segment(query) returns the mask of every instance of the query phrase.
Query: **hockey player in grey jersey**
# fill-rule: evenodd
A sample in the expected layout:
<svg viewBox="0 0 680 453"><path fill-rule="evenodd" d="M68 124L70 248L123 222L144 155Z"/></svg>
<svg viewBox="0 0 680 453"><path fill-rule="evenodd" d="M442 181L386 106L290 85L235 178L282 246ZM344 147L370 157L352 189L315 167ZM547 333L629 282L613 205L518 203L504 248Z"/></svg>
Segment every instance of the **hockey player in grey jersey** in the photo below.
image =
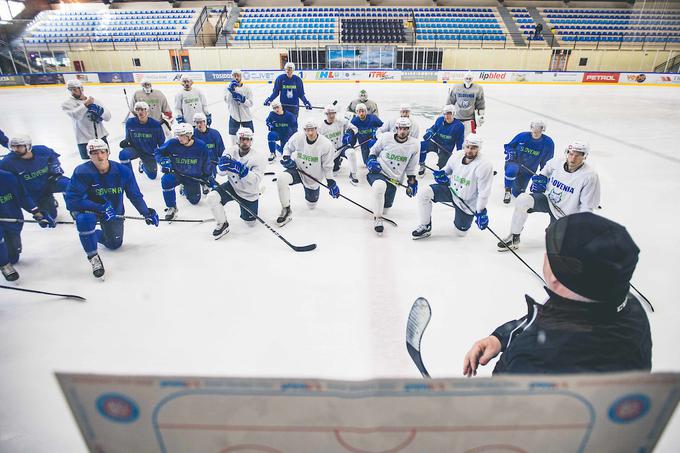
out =
<svg viewBox="0 0 680 453"><path fill-rule="evenodd" d="M80 80L76 79L72 79L67 82L67 88L70 93L69 98L62 103L61 108L72 120L78 148L80 156L83 160L89 160L89 156L86 148L88 142L93 139L100 139L107 143L108 132L102 122L111 120L111 112L101 104L101 102L90 96L85 96L83 86Z"/></svg>
<svg viewBox="0 0 680 453"><path fill-rule="evenodd" d="M231 71L233 79L225 90L224 99L227 105L229 112L229 121L228 130L233 144L238 144L237 131L241 128L247 128L254 132L253 117L251 111L253 104L253 96L251 88L244 85L242 79L242 73L240 69L235 69Z"/></svg>
<svg viewBox="0 0 680 453"><path fill-rule="evenodd" d="M151 82L143 79L140 84L142 87L133 94L132 107L138 102L145 102L148 106L149 117L161 123L164 127L165 134L167 137L171 129L172 118L173 114L166 97L164 93L159 90L153 88Z"/></svg>
<svg viewBox="0 0 680 453"><path fill-rule="evenodd" d="M343 145L342 140L344 133L351 129L356 134L359 130L346 119L341 117L337 117L337 108L333 105L327 105L324 109L325 118L319 127L318 132L330 140L335 149L333 170L334 176L340 169L343 157L348 158L350 169L349 179L351 184L358 185L357 172L357 161L355 149L348 145Z"/></svg>
<svg viewBox="0 0 680 453"><path fill-rule="evenodd" d="M446 104L456 105L455 118L463 123L465 127L465 136L471 133L475 133L477 128L483 125L485 117L485 106L484 93L483 89L480 85L473 83L473 73L469 71L465 73L462 84L456 84L450 91Z"/></svg>
<svg viewBox="0 0 680 453"><path fill-rule="evenodd" d="M183 75L181 79L183 90L178 93L175 97L175 110L177 123L192 122L196 113L203 113L206 117L208 126L212 125L212 116L208 109L206 98L202 91L193 87L193 80L187 75Z"/></svg>
<svg viewBox="0 0 680 453"><path fill-rule="evenodd" d="M350 103L346 110L356 115L356 107L360 104L364 104L367 109L367 114L372 114L379 118L378 108L377 103L373 101L368 99L366 90L362 89L359 93L359 97L351 102Z"/></svg>
<svg viewBox="0 0 680 453"><path fill-rule="evenodd" d="M419 126L415 120L411 116L411 108L409 104L402 103L399 107L399 111L400 113L399 117L390 119L380 127L377 131L378 134L387 133L396 133L396 124L399 118L407 118L411 121L411 125L409 135L417 140L419 137Z"/></svg>

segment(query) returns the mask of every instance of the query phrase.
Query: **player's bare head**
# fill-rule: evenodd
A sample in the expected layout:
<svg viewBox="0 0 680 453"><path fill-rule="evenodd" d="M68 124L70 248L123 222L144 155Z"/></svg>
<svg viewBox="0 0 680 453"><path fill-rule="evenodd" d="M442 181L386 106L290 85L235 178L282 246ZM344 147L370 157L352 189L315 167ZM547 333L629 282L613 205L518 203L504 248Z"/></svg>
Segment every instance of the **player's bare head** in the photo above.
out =
<svg viewBox="0 0 680 453"><path fill-rule="evenodd" d="M474 77L472 72L471 71L467 71L464 75L463 80L464 85L466 88L470 88L471 84L472 85Z"/></svg>
<svg viewBox="0 0 680 453"><path fill-rule="evenodd" d="M182 145L189 146L193 140L193 136L194 132L193 127L189 124L185 123L176 124L173 128L173 134L178 140Z"/></svg>
<svg viewBox="0 0 680 453"><path fill-rule="evenodd" d="M407 138L410 132L411 124L411 119L404 117L400 117L395 124L396 131L398 138L403 139Z"/></svg>
<svg viewBox="0 0 680 453"><path fill-rule="evenodd" d="M24 155L31 151L32 146L32 142L31 137L27 134L18 134L11 137L9 141L9 146L10 150L20 156Z"/></svg>
<svg viewBox="0 0 680 453"><path fill-rule="evenodd" d="M237 134L236 133L239 143L239 148L243 151L249 151L252 145L253 137L254 139L254 132L249 128L242 127L238 129Z"/></svg>
<svg viewBox="0 0 680 453"><path fill-rule="evenodd" d="M286 74L290 77L292 77L295 67L294 63L290 62L287 62L284 66L284 67Z"/></svg>
<svg viewBox="0 0 680 453"><path fill-rule="evenodd" d="M193 84L193 80L187 75L183 75L180 80L181 80L181 83L185 90L189 91L191 88Z"/></svg>
<svg viewBox="0 0 680 453"><path fill-rule="evenodd" d="M399 107L400 116L408 118L409 117L411 112L411 108L409 104L402 103Z"/></svg>
<svg viewBox="0 0 680 453"><path fill-rule="evenodd" d="M137 116L140 120L144 121L148 118L149 110L149 106L146 102L142 101L139 101L134 104L134 111Z"/></svg>
<svg viewBox="0 0 680 453"><path fill-rule="evenodd" d="M107 170L109 163L109 148L107 144L103 140L99 139L93 139L88 142L86 146L87 152L91 160L98 170Z"/></svg>
<svg viewBox="0 0 680 453"><path fill-rule="evenodd" d="M477 134L471 133L465 138L464 143L463 149L465 153L465 158L475 158L481 150L483 141Z"/></svg>
<svg viewBox="0 0 680 453"><path fill-rule="evenodd" d="M205 132L208 128L207 123L207 118L205 114L201 112L198 112L194 114L193 121L194 126L201 132Z"/></svg>
<svg viewBox="0 0 680 453"><path fill-rule="evenodd" d="M271 103L271 107L274 112L280 115L283 114L283 107L281 102L277 100Z"/></svg>
<svg viewBox="0 0 680 453"><path fill-rule="evenodd" d="M448 104L443 107L442 112L447 123L448 122L449 123L453 121L455 108L454 105Z"/></svg>
<svg viewBox="0 0 680 453"><path fill-rule="evenodd" d="M546 129L546 124L543 120L539 119L534 119L530 124L530 130L534 138L539 138Z"/></svg>
<svg viewBox="0 0 680 453"><path fill-rule="evenodd" d="M364 89L363 89L359 91L359 100L362 102L366 102L368 99L367 91Z"/></svg>
<svg viewBox="0 0 680 453"><path fill-rule="evenodd" d="M330 123L334 122L336 116L337 110L335 106L331 104L324 106L324 113L328 122Z"/></svg>
<svg viewBox="0 0 680 453"><path fill-rule="evenodd" d="M588 144L583 142L578 141L574 141L567 145L565 149L565 153L566 159L568 164L571 169L577 168L583 164L583 162L587 157L589 153L590 149Z"/></svg>
<svg viewBox="0 0 680 453"><path fill-rule="evenodd" d="M365 104L361 103L358 103L355 109L357 115L362 119L364 119L367 115L367 108Z"/></svg>
<svg viewBox="0 0 680 453"><path fill-rule="evenodd" d="M84 89L81 81L77 79L72 79L67 82L67 89L71 92L72 96L76 98L80 98L82 96L83 92Z"/></svg>
<svg viewBox="0 0 680 453"><path fill-rule="evenodd" d="M145 79L143 79L140 83L141 86L143 90L146 94L151 94L152 90L152 86L151 82Z"/></svg>
<svg viewBox="0 0 680 453"><path fill-rule="evenodd" d="M303 123L303 128L306 135L308 139L313 140L317 139L318 133L318 126L317 122L313 119L308 119Z"/></svg>
<svg viewBox="0 0 680 453"><path fill-rule="evenodd" d="M239 83L241 83L242 79L242 71L239 69L233 69L231 75L232 73L232 78L238 82Z"/></svg>

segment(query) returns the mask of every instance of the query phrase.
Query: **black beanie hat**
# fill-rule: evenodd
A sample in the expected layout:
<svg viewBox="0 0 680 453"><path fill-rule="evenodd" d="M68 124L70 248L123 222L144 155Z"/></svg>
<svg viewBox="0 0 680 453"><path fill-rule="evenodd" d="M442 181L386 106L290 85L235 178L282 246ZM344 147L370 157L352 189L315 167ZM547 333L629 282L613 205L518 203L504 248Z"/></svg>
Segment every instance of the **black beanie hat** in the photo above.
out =
<svg viewBox="0 0 680 453"><path fill-rule="evenodd" d="M623 226L605 218L588 212L570 215L557 220L548 228L546 236L546 246L547 256L553 273L559 282L572 291L584 297L598 301L619 304L624 301L629 289L629 284L638 260L639 249Z"/></svg>

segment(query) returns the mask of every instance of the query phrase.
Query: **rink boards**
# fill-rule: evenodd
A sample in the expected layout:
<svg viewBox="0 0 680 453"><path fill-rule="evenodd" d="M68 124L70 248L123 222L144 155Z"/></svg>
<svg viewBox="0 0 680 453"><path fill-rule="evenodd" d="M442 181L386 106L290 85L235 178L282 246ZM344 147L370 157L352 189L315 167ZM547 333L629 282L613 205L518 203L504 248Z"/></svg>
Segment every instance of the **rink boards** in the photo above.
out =
<svg viewBox="0 0 680 453"><path fill-rule="evenodd" d="M57 373L57 377L90 452L258 452L283 453L324 452L328 453L427 452L535 452L543 451L580 452L649 452L653 449L680 398L680 373L658 374L634 373L601 375L517 377L465 379L340 381L322 380L124 376Z"/></svg>

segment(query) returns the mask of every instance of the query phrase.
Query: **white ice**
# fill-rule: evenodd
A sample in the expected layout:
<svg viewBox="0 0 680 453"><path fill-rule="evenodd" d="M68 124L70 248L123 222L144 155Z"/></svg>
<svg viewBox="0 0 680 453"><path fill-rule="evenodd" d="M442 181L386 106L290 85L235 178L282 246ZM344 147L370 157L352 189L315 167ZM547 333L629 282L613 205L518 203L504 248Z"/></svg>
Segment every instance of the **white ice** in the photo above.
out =
<svg viewBox="0 0 680 453"><path fill-rule="evenodd" d="M133 220L126 222L124 247L116 251L99 250L107 270L105 283L94 279L74 228L68 225L47 231L30 224L24 228L19 287L86 295L85 303L0 289L0 450L4 452L80 452L86 449L55 379L54 371L137 374L317 377L343 379L420 376L405 351L405 321L412 302L420 295L430 299L434 316L422 343L424 361L433 377L462 377L462 358L472 343L504 322L524 315L524 293L543 301L542 285L513 255L498 253L494 236L473 226L465 239L454 235L451 209L437 204L433 212L433 234L429 240L412 241L409 234L417 225L416 203L401 191L387 216L399 222L398 229L387 225L384 237L376 237L369 214L341 199L331 199L323 189L317 210L307 210L300 185L292 188L293 221L278 231L295 244L318 243L314 252L295 253L261 225L249 229L238 217L238 205L226 206L232 232L217 242L210 237L214 224L162 224L158 229ZM680 371L679 339L680 311L674 280L678 278L680 167L679 89L637 86L554 86L486 85L487 119L479 132L485 139L483 152L498 171L489 207L490 225L499 235L507 235L512 209L502 204L502 146L537 117L545 117L558 154L571 139L591 143L590 163L600 173L603 214L626 226L642 251L633 283L655 304L656 313L651 315L654 371ZM57 149L68 174L79 161L70 121L59 108L68 91L61 87L1 89L0 128L8 134L28 131L35 142ZM410 102L423 132L445 100L446 84L345 84L307 84L308 98L317 106L336 100L344 107L362 87L378 102L383 119L397 114L398 103ZM117 159L126 109L123 87L131 94L135 85L87 86L86 91L114 113L108 125L113 158ZM540 273L547 216L536 214L529 217L519 253ZM196 84L213 104L214 125L225 137L227 117L222 85ZM254 85L257 151L266 152L266 107L260 106L272 85ZM280 209L275 185L269 176L260 205L260 215L272 224ZM338 179L343 194L370 207L369 187L363 177L358 188L348 184L346 163ZM163 212L160 183L135 173L149 205ZM680 418L676 415L657 451L679 451ZM195 207L178 197L179 215L184 218L211 218L205 199ZM172 99L180 86L157 85ZM70 220L60 196L60 220ZM489 376L493 364L480 370ZM127 214L137 214L128 201Z"/></svg>

